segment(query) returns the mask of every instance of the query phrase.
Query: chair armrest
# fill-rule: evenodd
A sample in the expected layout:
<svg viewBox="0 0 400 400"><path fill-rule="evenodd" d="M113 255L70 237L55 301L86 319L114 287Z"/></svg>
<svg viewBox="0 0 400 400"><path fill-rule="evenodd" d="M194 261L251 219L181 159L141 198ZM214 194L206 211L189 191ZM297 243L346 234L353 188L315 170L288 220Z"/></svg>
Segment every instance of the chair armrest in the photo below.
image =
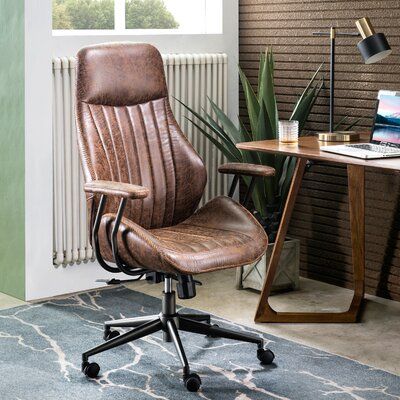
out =
<svg viewBox="0 0 400 400"><path fill-rule="evenodd" d="M275 169L271 167L257 164L239 163L227 163L219 166L218 171L224 174L229 174L249 176L258 177L270 177L275 175Z"/></svg>
<svg viewBox="0 0 400 400"><path fill-rule="evenodd" d="M84 191L90 193L106 195L116 196L128 199L142 199L148 196L149 192L148 188L142 186L119 182L98 180L89 182L84 185Z"/></svg>

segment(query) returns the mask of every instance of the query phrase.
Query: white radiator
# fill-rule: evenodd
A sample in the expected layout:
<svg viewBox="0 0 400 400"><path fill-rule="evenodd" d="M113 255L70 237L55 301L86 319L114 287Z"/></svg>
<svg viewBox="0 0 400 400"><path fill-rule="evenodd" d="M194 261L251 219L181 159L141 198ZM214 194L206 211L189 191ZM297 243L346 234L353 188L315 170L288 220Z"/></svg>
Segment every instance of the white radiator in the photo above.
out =
<svg viewBox="0 0 400 400"><path fill-rule="evenodd" d="M53 259L55 265L72 264L93 260L93 252L88 240L87 227L86 202L83 190L83 179L76 142L76 131L74 111L74 96L76 76L76 61L74 57L53 58L53 169L54 191L53 201L54 221ZM209 178L201 205L216 196L227 193L227 177L217 173L217 166L224 162L222 154L184 117L189 114L174 98L179 99L198 112L206 111L211 112L208 96L226 112L227 108L227 56L223 54L169 54L163 56L165 71L172 109L177 120L190 141L202 158L207 168Z"/></svg>

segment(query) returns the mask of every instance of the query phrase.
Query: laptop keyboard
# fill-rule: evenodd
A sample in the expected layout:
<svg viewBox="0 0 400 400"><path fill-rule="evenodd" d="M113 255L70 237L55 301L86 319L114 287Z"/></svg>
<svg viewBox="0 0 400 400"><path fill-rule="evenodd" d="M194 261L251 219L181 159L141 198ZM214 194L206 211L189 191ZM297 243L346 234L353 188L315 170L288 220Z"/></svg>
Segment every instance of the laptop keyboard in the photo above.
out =
<svg viewBox="0 0 400 400"><path fill-rule="evenodd" d="M399 149L393 147L380 145L372 144L356 144L352 145L346 145L346 147L347 147L375 152L382 153L399 153L400 151Z"/></svg>

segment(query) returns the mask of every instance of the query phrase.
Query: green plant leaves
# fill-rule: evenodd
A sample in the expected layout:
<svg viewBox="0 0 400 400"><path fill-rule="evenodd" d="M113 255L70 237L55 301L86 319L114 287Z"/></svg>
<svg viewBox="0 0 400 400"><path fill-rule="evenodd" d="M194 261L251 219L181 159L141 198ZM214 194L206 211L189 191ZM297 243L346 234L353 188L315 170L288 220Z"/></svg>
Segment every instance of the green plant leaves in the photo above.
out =
<svg viewBox="0 0 400 400"><path fill-rule="evenodd" d="M269 128L271 131L269 135L271 139L277 137L278 129L278 112L276 99L274 85L274 62L272 50L267 49L266 53L264 57L264 61L262 64L262 68L259 80L258 93L258 100L260 107L264 103L268 114L270 125L269 123Z"/></svg>
<svg viewBox="0 0 400 400"><path fill-rule="evenodd" d="M302 103L304 99L304 97L306 97L311 87L315 80L323 65L322 63L318 68L314 74L298 100L294 108L291 119L296 119L292 117L298 113L297 109Z"/></svg>
<svg viewBox="0 0 400 400"><path fill-rule="evenodd" d="M216 115L224 130L231 138L233 138L236 143L243 142L247 140L247 136L243 135L241 130L237 128L225 113L209 98L208 99L211 105L212 109ZM212 116L208 116L209 121L210 120Z"/></svg>
<svg viewBox="0 0 400 400"><path fill-rule="evenodd" d="M257 129L258 121L258 116L260 112L260 106L256 96L252 87L246 76L239 66L239 74L244 93L246 101L247 110L251 128L252 140L255 140L255 133Z"/></svg>
<svg viewBox="0 0 400 400"><path fill-rule="evenodd" d="M315 98L316 90L318 90L314 87L307 92L299 101L296 106L296 110L295 110L289 120L297 120L299 124L299 130L300 134L303 130L307 120Z"/></svg>
<svg viewBox="0 0 400 400"><path fill-rule="evenodd" d="M243 141L266 140L276 139L278 135L278 110L274 84L274 59L272 49L268 49L260 55L257 94L239 65L239 75L245 98L250 131L248 131L239 117L239 128L232 121L213 101L209 99L212 111L212 115L203 110L204 116L191 109L181 102L200 122L190 120L199 131L204 135L231 161L268 165L276 169L276 177L257 179L253 194L253 202L256 209L264 219L268 214L268 206L277 204L281 210L288 192L296 162L296 158L264 153L241 151L237 149L236 144ZM309 82L295 104L290 119L299 121L299 130L301 135L306 122L318 96L323 86L323 81L318 85L315 81L323 65L321 64L311 78ZM243 177L245 183L249 185L250 177Z"/></svg>
<svg viewBox="0 0 400 400"><path fill-rule="evenodd" d="M213 143L224 155L230 162L243 162L243 160L242 156L238 157L231 152L228 148L229 147L225 146L204 129L198 124L189 118L187 118L195 127Z"/></svg>
<svg viewBox="0 0 400 400"><path fill-rule="evenodd" d="M258 117L257 123L256 130L253 136L255 140L265 140L272 139L276 138L274 137L268 112L264 101L261 98L260 107L260 111Z"/></svg>
<svg viewBox="0 0 400 400"><path fill-rule="evenodd" d="M339 121L334 127L334 131L339 130L339 129L348 118L348 115L345 116L339 120Z"/></svg>
<svg viewBox="0 0 400 400"><path fill-rule="evenodd" d="M363 119L361 118L358 119L345 128L345 131L349 131L355 126Z"/></svg>
<svg viewBox="0 0 400 400"><path fill-rule="evenodd" d="M299 121L299 130L300 134L301 134L310 112L321 89L323 85L323 82L321 82L318 89L312 86L315 80L323 65L321 64L314 74L298 100L295 105L294 109L290 117L290 120L295 120Z"/></svg>
<svg viewBox="0 0 400 400"><path fill-rule="evenodd" d="M343 125L345 121L349 118L348 115L345 115L334 127L334 131L339 130L340 130L339 128ZM360 122L362 118L360 118L354 121L354 122L350 124L346 127L341 130L348 131L349 131Z"/></svg>
<svg viewBox="0 0 400 400"><path fill-rule="evenodd" d="M226 150L230 155L230 161L232 158L237 161L242 160L242 155L240 151L236 146L237 141L226 133L210 115L206 114L206 118L205 118L179 100L175 99L180 103L201 122L220 139L221 143L225 146ZM190 119L186 118L199 129L201 133L208 137L209 136L213 137L214 140L216 140L208 131Z"/></svg>

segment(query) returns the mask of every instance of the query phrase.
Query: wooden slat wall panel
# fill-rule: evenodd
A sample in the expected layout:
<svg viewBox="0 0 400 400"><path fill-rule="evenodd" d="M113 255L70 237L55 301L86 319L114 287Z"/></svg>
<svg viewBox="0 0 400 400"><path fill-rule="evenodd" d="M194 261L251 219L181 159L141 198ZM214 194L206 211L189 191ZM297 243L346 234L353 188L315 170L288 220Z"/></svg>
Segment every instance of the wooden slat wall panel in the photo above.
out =
<svg viewBox="0 0 400 400"><path fill-rule="evenodd" d="M312 32L319 30L328 30L331 25L346 31L355 31L355 20L369 15L377 31L385 32L394 53L382 62L374 65L364 65L356 47L357 38L337 38L336 77L336 121L348 114L352 119L362 118L357 129L370 129L376 102L375 98L379 89L400 90L400 0L379 1L369 0L350 1L344 0L240 0L240 62L252 84L256 85L259 54L267 46L273 46L276 63L276 91L279 103L280 118L284 119L289 117L295 101L320 63L325 61L325 78L328 87L329 39L313 37ZM339 166L315 164L307 170L289 232L291 236L301 238L301 275L343 286L350 287L352 282L349 219L347 203L347 181L346 170ZM366 229L367 267L366 278L367 292L400 301L400 178L398 174L383 173L369 170L366 176ZM328 117L329 91L322 92L310 116L306 129L311 132L328 129ZM243 93L240 93L240 110L243 115L244 105Z"/></svg>

